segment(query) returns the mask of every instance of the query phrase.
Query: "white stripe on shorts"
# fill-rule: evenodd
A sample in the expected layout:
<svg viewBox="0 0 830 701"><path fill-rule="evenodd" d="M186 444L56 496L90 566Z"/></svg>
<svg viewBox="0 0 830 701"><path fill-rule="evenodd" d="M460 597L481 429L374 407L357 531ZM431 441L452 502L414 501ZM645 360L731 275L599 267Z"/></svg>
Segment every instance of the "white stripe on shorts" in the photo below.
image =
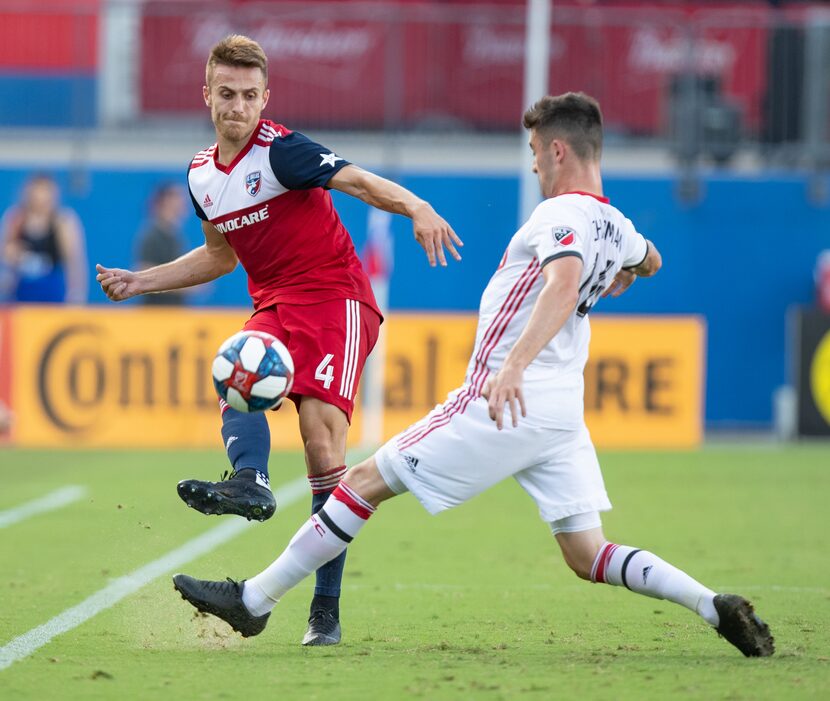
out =
<svg viewBox="0 0 830 701"><path fill-rule="evenodd" d="M356 300L352 300L354 321L354 334L355 338L353 352L353 360L347 390L347 395L350 399L354 396L355 388L355 384L359 362L360 351L361 331L360 303Z"/></svg>
<svg viewBox="0 0 830 701"><path fill-rule="evenodd" d="M359 356L360 336L360 311L359 302L355 300L346 300L346 334L343 365L343 371L341 376L340 395L349 399L352 398Z"/></svg>

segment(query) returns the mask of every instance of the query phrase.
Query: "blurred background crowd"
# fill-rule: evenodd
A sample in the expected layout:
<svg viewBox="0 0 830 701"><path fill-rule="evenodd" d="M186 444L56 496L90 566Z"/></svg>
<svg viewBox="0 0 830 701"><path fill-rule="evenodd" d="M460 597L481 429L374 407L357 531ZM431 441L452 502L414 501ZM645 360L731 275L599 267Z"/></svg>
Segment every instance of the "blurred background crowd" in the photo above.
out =
<svg viewBox="0 0 830 701"><path fill-rule="evenodd" d="M0 0L0 192L2 259L0 294L6 303L50 301L98 305L107 301L94 282L94 263L139 268L174 258L202 240L185 187L185 170L192 156L214 140L201 95L205 58L212 44L229 33L245 33L260 41L269 56L271 97L266 116L333 148L346 158L401 182L433 203L467 243L464 264L448 274L425 270L418 256L409 256L406 221L370 221L362 204L340 197L336 203L359 248L371 248L372 265L387 275L391 310L470 311L519 220L519 187L525 136L521 131L527 4L524 0L203 1L187 0ZM830 6L823 2L670 0L553 0L548 61L550 94L579 89L597 97L604 111L606 192L664 252L665 268L659 279L600 309L605 313L699 314L707 324L706 426L712 430L780 429L789 399L779 389L792 383L792 311L830 305L830 204ZM201 306L248 306L240 271L192 294L152 297L149 302Z"/></svg>

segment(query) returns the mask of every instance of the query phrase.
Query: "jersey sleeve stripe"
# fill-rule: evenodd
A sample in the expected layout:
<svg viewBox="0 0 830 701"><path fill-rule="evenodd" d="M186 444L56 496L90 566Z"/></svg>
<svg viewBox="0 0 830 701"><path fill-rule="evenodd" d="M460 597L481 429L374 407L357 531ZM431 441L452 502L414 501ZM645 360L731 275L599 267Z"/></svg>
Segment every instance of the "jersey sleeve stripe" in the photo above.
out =
<svg viewBox="0 0 830 701"><path fill-rule="evenodd" d="M208 163L213 159L213 155L216 148L216 144L207 149L204 149L196 154L191 162L190 169L198 168Z"/></svg>
<svg viewBox="0 0 830 701"><path fill-rule="evenodd" d="M641 261L634 265L624 267L625 270L631 270L638 267L644 263L650 251L650 245L648 240L646 240L646 251Z"/></svg>
<svg viewBox="0 0 830 701"><path fill-rule="evenodd" d="M577 251L562 251L549 256L542 261L540 267L543 267L552 261L561 258L571 256L581 258L579 259L584 260L582 254Z"/></svg>

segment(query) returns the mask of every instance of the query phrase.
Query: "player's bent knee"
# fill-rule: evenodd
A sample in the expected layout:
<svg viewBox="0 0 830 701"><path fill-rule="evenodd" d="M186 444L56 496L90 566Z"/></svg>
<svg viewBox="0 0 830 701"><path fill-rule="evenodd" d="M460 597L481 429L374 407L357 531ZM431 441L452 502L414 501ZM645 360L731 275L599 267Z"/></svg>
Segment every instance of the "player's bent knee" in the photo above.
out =
<svg viewBox="0 0 830 701"><path fill-rule="evenodd" d="M590 580L590 576L592 568L593 559L589 557L589 551L573 550L569 550L562 548L563 558L570 569L580 578L586 580Z"/></svg>
<svg viewBox="0 0 830 701"><path fill-rule="evenodd" d="M562 522L553 522L552 528L566 563L578 577L589 581L594 561L605 542L604 534L599 526L582 530L571 531L563 529L557 530L556 526ZM581 525L591 525L586 521ZM579 523L573 523L573 527L577 527Z"/></svg>
<svg viewBox="0 0 830 701"><path fill-rule="evenodd" d="M571 560L567 557L565 557L566 562L572 571L581 579L588 581L590 580L591 566L585 566L585 561L575 560Z"/></svg>
<svg viewBox="0 0 830 701"><path fill-rule="evenodd" d="M396 495L389 487L384 480L378 469L374 458L371 457L351 468L342 481L362 497L375 506L384 501Z"/></svg>
<svg viewBox="0 0 830 701"><path fill-rule="evenodd" d="M340 409L312 397L304 397L300 405L300 431L302 436L305 454L310 473L315 475L315 470L325 471L344 463L348 423L345 416Z"/></svg>

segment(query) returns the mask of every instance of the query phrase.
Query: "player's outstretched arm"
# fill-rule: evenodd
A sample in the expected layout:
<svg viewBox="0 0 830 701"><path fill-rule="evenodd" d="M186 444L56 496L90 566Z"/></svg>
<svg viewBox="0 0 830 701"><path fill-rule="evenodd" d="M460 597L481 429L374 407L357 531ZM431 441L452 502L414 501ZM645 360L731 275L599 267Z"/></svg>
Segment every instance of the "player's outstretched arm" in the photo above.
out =
<svg viewBox="0 0 830 701"><path fill-rule="evenodd" d="M107 268L99 264L96 265L96 278L104 292L111 301L123 301L137 295L185 288L211 281L232 271L237 263L236 255L221 233L206 221L201 224L205 235L205 244L194 249L173 261L137 272L116 268Z"/></svg>
<svg viewBox="0 0 830 701"><path fill-rule="evenodd" d="M482 393L488 400L489 417L496 422L498 430L502 430L505 405L509 405L513 427L517 426L519 414L527 416L522 389L522 378L524 370L559 331L576 306L579 295L579 282L583 267L582 259L575 256L565 256L549 262L542 270L544 285L535 303L529 320L498 373L489 377Z"/></svg>
<svg viewBox="0 0 830 701"><path fill-rule="evenodd" d="M447 265L444 248L458 261L462 259L456 247L464 244L447 222L435 212L431 205L400 185L353 165L349 165L336 172L329 181L328 186L360 199L370 205L389 212L403 215L412 219L414 237L426 253L430 266L435 266L437 261L442 267Z"/></svg>

